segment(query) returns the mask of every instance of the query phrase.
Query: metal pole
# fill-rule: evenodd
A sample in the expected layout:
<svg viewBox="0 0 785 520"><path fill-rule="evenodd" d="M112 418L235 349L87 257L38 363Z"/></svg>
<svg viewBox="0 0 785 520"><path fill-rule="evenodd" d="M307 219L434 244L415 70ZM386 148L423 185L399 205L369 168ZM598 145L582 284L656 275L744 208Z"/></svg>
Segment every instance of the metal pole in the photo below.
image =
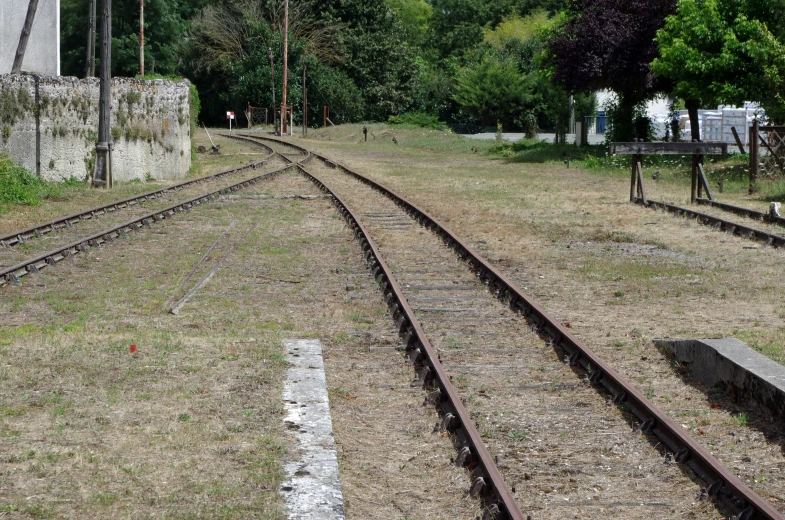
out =
<svg viewBox="0 0 785 520"><path fill-rule="evenodd" d="M281 120L281 136L287 131L286 111L287 107L288 55L288 13L289 1L285 0L284 31L284 41L283 64L283 84Z"/></svg>
<svg viewBox="0 0 785 520"><path fill-rule="evenodd" d="M20 74L23 60L36 12L38 3L38 0L30 0L25 21L20 38L11 72L13 74Z"/></svg>
<svg viewBox="0 0 785 520"><path fill-rule="evenodd" d="M111 165L111 137L110 133L111 115L110 111L111 107L111 16L112 0L102 0L101 27L100 95L99 104L99 118L98 141L96 148L96 160L92 183L94 187L112 188Z"/></svg>
<svg viewBox="0 0 785 520"><path fill-rule="evenodd" d="M270 47L269 53L271 68L271 83L272 87L273 113L273 126L276 126L275 109L276 105L275 84L274 61L274 56Z"/></svg>
<svg viewBox="0 0 785 520"><path fill-rule="evenodd" d="M144 65L144 0L140 0L140 75L144 76L145 72Z"/></svg>

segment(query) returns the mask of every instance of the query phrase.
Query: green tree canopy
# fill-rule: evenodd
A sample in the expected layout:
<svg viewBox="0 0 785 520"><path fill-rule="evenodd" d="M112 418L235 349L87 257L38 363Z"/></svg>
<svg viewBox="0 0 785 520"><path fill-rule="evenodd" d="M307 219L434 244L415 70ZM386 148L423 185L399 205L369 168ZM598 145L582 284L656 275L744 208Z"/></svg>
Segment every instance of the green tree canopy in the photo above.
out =
<svg viewBox="0 0 785 520"><path fill-rule="evenodd" d="M655 73L672 81L674 96L684 99L690 114L694 138L698 138L697 111L698 107L720 104L741 104L745 101L763 101L782 82L780 74L785 68L785 50L763 22L748 17L744 10L746 3L736 0L679 0L677 13L667 18L665 26L656 34L660 56L653 61L652 69Z"/></svg>
<svg viewBox="0 0 785 520"><path fill-rule="evenodd" d="M462 70L457 79L454 98L459 104L486 125L495 125L497 121L512 123L517 119L520 126L520 118L531 111L540 99L534 92L534 78L528 75L520 74L517 65L512 60L499 60L492 57L488 57L476 65Z"/></svg>

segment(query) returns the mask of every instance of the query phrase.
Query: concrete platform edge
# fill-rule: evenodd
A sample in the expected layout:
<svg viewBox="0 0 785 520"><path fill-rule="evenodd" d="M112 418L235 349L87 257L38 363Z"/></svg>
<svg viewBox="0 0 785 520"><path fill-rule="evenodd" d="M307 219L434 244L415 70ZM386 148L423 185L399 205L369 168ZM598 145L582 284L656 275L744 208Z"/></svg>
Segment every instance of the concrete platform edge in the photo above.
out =
<svg viewBox="0 0 785 520"><path fill-rule="evenodd" d="M288 368L282 397L286 412L285 421L287 428L295 432L297 443L290 452L290 459L284 463L285 481L282 486L281 493L289 518L313 520L344 520L344 506L325 376L321 342L317 340L288 340L283 341Z"/></svg>
<svg viewBox="0 0 785 520"><path fill-rule="evenodd" d="M708 386L722 389L740 404L749 404L751 399L758 409L778 419L785 419L785 367L760 354L736 338L708 339L679 339L661 338L652 340L655 345L674 355L675 359L689 369L692 378Z"/></svg>

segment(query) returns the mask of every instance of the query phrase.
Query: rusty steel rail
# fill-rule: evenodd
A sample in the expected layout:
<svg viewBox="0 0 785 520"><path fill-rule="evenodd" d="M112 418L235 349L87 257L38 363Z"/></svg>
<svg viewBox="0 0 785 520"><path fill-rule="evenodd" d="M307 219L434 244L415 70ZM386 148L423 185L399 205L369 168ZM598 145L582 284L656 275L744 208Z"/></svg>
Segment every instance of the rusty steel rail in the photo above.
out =
<svg viewBox="0 0 785 520"><path fill-rule="evenodd" d="M735 214L756 220L765 222L776 225L785 227L785 217L778 216L768 213L730 204L702 198L697 198L696 203L718 208Z"/></svg>
<svg viewBox="0 0 785 520"><path fill-rule="evenodd" d="M707 494L718 499L735 514L737 519L773 519L781 520L785 519L772 505L765 501L733 474L703 446L697 442L680 426L652 403L633 385L601 359L565 327L551 316L532 298L519 289L516 285L441 223L421 209L386 187L346 167L330 161L336 166L390 198L427 228L441 236L447 245L457 252L462 259L468 262L477 275L499 299L508 299L510 307L524 315L536 326L540 333L548 337L553 345L566 353L571 364L581 366L588 374L591 383L606 390L617 406L626 406L641 422L641 430L658 438L675 456L676 462L688 467L705 482ZM413 356L418 354L410 347Z"/></svg>
<svg viewBox="0 0 785 520"><path fill-rule="evenodd" d="M553 346L563 352L571 365L580 367L587 372L590 383L608 392L617 406L624 406L639 419L642 433L656 437L673 455L677 463L690 469L704 482L707 495L717 500L734 514L737 520L785 520L784 516L747 486L704 447L697 442L663 411L658 408L627 380L614 370L565 327L551 316L532 298L519 289L515 284L441 223L414 204L382 185L348 168L317 154L313 155L332 167L337 167L391 199L422 225L439 235L475 272L497 298L507 301L512 309L524 315ZM423 364L418 378L424 382L437 376L440 363L432 357L417 334L423 332L412 325L417 322L409 318L402 293L368 237L362 240L367 258L373 257L375 262L374 275L381 283L405 341L408 355L415 361ZM460 417L444 415L443 424L459 427L463 424ZM357 219L351 214L352 226L364 236L368 235ZM440 393L434 400L444 399L444 394ZM262 138L276 142L275 138Z"/></svg>
<svg viewBox="0 0 785 520"><path fill-rule="evenodd" d="M271 153L261 161L257 161L244 166L223 171L179 183L163 188L106 204L62 217L18 231L10 233L0 237L0 247L14 246L25 243L28 239L33 239L60 229L71 227L78 222L98 217L107 213L118 211L129 206L139 204L200 183L239 173L249 169L255 169L264 165L277 153L268 146L261 143L255 143L269 149Z"/></svg>
<svg viewBox="0 0 785 520"><path fill-rule="evenodd" d="M69 244L49 251L32 258L23 261L13 266L0 270L0 287L9 283L17 283L20 278L29 274L38 272L61 261L113 240L131 231L139 230L144 227L150 227L153 222L158 222L181 212L189 210L196 206L209 202L217 198L222 194L240 190L276 176L290 169L292 165L287 165L278 169L213 191L147 214L119 225L73 242Z"/></svg>
<svg viewBox="0 0 785 520"><path fill-rule="evenodd" d="M484 518L496 520L521 520L525 518L506 484L480 434L441 364L436 351L430 343L399 285L370 235L351 209L336 193L298 164L300 171L323 191L331 195L342 215L347 221L360 242L367 262L382 290L392 315L417 368L415 381L427 389L434 389L425 399L439 408L441 417L440 430L452 434L458 453L455 463L467 469L471 476L470 494L483 500L485 509Z"/></svg>
<svg viewBox="0 0 785 520"><path fill-rule="evenodd" d="M709 226L718 231L722 231L751 240L758 241L776 248L785 247L785 237L709 215L686 208L663 202L648 200L644 203L640 198L636 198L635 203L654 209L662 209L679 216L683 216L693 218L700 223L704 225ZM751 212L754 210L746 210Z"/></svg>

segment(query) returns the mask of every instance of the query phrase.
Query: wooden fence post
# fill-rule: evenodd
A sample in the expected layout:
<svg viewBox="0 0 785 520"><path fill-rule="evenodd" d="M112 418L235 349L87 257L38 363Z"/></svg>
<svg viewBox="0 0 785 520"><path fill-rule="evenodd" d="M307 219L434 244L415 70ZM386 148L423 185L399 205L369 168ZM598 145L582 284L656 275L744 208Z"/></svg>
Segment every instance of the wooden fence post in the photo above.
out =
<svg viewBox="0 0 785 520"><path fill-rule="evenodd" d="M750 153L749 176L749 182L748 193L752 195L755 191L754 185L758 177L759 171L759 123L756 119L753 124L750 134Z"/></svg>
<svg viewBox="0 0 785 520"><path fill-rule="evenodd" d="M692 157L691 180L691 203L695 203L696 199L698 195L698 187L697 170L698 158L697 154L693 153ZM697 142L694 138L691 142Z"/></svg>

